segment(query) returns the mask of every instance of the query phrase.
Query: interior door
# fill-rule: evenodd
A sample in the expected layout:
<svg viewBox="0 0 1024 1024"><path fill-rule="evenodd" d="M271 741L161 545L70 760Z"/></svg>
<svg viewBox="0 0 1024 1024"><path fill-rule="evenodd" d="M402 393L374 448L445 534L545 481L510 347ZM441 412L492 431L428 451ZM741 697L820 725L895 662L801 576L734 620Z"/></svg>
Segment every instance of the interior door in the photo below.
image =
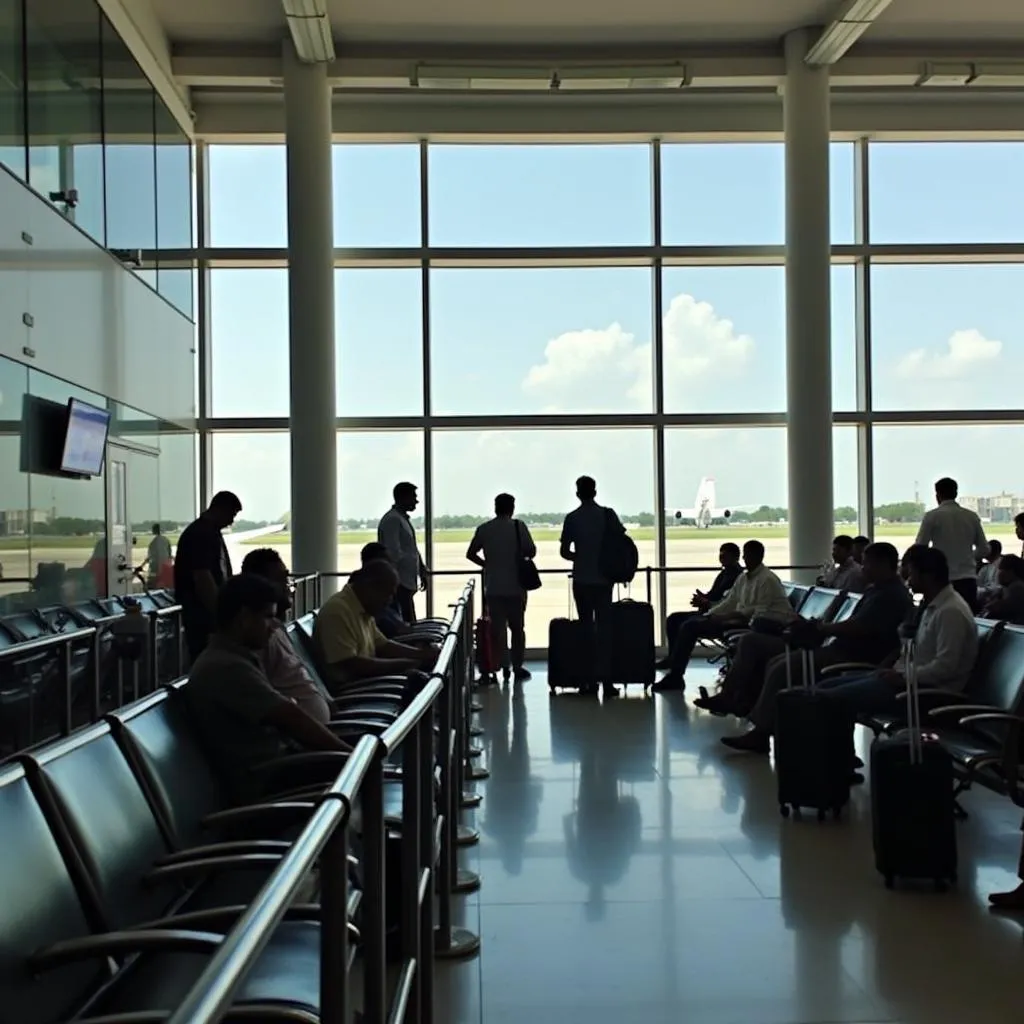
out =
<svg viewBox="0 0 1024 1024"><path fill-rule="evenodd" d="M108 500L108 594L113 595L125 595L131 591L131 523L128 506L128 479L127 464L124 458L107 458Z"/></svg>

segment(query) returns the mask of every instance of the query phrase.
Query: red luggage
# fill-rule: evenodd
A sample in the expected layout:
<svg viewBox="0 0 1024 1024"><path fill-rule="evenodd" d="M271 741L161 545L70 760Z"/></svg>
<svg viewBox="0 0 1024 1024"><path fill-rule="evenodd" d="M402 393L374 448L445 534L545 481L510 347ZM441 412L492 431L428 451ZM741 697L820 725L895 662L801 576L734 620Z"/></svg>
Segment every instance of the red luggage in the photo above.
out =
<svg viewBox="0 0 1024 1024"><path fill-rule="evenodd" d="M497 671L491 633L491 621L485 609L482 617L476 621L474 633L476 663L481 679L493 681Z"/></svg>

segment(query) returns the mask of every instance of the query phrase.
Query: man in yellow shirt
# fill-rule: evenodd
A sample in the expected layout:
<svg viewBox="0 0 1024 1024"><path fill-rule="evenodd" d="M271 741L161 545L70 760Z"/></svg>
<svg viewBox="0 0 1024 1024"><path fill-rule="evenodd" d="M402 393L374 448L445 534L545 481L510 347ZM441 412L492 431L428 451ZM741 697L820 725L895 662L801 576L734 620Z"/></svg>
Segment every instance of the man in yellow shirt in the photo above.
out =
<svg viewBox="0 0 1024 1024"><path fill-rule="evenodd" d="M370 562L353 574L345 587L326 601L317 615L313 637L320 656L325 684L332 690L344 689L345 684L372 677L402 675L414 670L431 669L436 661L437 647L417 648L388 640L376 625L375 619L393 600L398 584L398 573L388 561Z"/></svg>

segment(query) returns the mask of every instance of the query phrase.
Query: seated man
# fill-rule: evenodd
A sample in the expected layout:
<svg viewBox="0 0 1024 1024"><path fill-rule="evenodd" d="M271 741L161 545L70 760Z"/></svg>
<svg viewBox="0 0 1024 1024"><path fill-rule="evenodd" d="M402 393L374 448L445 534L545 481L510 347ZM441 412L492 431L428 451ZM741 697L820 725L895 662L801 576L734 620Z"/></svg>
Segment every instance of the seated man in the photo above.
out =
<svg viewBox="0 0 1024 1024"><path fill-rule="evenodd" d="M275 621L279 594L272 583L257 575L244 573L227 579L218 594L215 619L215 631L191 668L189 681L183 691L208 751L223 770L234 798L242 801L256 797L260 791L250 769L294 749L317 751L348 751L350 747L296 703L270 685L259 656L266 647Z"/></svg>
<svg viewBox="0 0 1024 1024"><path fill-rule="evenodd" d="M922 595L922 609L914 633L913 666L918 685L959 695L966 687L976 659L978 640L974 616L968 604L951 585L947 558L937 547L911 554L909 570L911 590ZM893 667L862 676L843 676L822 682L818 690L845 709L851 721L851 764L854 758L852 743L852 724L858 714L875 714L899 710L906 705L902 696L907 686L907 649L903 650Z"/></svg>
<svg viewBox="0 0 1024 1024"><path fill-rule="evenodd" d="M374 617L378 628L387 638L391 639L412 632L414 627L403 620L400 606L396 596L381 613ZM388 561L387 547L379 542L370 542L362 548L360 554L361 566L365 568L369 563L377 561Z"/></svg>
<svg viewBox="0 0 1024 1024"><path fill-rule="evenodd" d="M817 584L838 590L859 593L864 590L864 582L860 566L854 557L854 539L844 534L834 537L832 551L833 567L818 577Z"/></svg>
<svg viewBox="0 0 1024 1024"><path fill-rule="evenodd" d="M289 638L282 618L290 605L288 590L288 571L278 551L272 548L259 548L250 551L243 560L240 571L262 577L273 585L278 595L277 609L266 648L261 655L263 667L270 684L283 695L293 700L312 717L323 725L331 720L329 697L311 676Z"/></svg>
<svg viewBox="0 0 1024 1024"><path fill-rule="evenodd" d="M685 686L685 672L697 641L704 637L722 637L728 630L746 627L753 618L762 618L784 624L796 616L780 579L764 565L764 545L752 539L743 545L743 557L746 569L723 600L710 607L706 615L692 618L681 626L671 658L671 666L667 675L653 687L658 691L682 691Z"/></svg>
<svg viewBox="0 0 1024 1024"><path fill-rule="evenodd" d="M743 570L740 559L741 554L739 546L731 541L721 544L718 557L721 568L710 589L706 594L700 590L696 590L691 600L691 605L695 611L673 613L668 616L666 626L669 654L657 664L658 669L667 669L671 667L671 653L680 629L683 623L699 615L706 614L709 608L723 599L728 593Z"/></svg>
<svg viewBox="0 0 1024 1024"><path fill-rule="evenodd" d="M881 665L888 659L894 659L899 646L899 627L913 612L912 599L900 576L898 551L888 542L870 544L864 553L863 570L867 586L863 596L847 620L833 623L816 622L812 624L822 644L813 650L814 670L819 673L828 666L851 662ZM749 716L754 728L746 733L733 737L723 737L722 742L731 749L767 754L775 725L775 703L778 692L787 687L787 679L798 685L801 681L801 656L798 651L773 658L768 665L760 695Z"/></svg>
<svg viewBox="0 0 1024 1024"><path fill-rule="evenodd" d="M1024 559L1008 553L999 560L997 577L998 589L986 602L982 613L985 618L1003 620L1012 624L1024 625Z"/></svg>
<svg viewBox="0 0 1024 1024"><path fill-rule="evenodd" d="M1001 541L992 538L988 543L988 550L985 561L978 568L978 599L980 607L984 607L987 602L998 595L1000 587L997 577L1002 549Z"/></svg>
<svg viewBox="0 0 1024 1024"><path fill-rule="evenodd" d="M416 648L390 640L380 631L375 620L394 599L398 585L398 573L389 561L373 561L354 573L345 587L325 601L316 619L313 638L320 655L324 682L332 693L343 692L346 684L359 680L388 675L403 675L415 670L431 669L436 661L438 651L436 647Z"/></svg>
<svg viewBox="0 0 1024 1024"><path fill-rule="evenodd" d="M863 560L864 552L871 543L871 539L863 535L859 535L853 539L853 546L852 555L855 562L859 565L863 565Z"/></svg>

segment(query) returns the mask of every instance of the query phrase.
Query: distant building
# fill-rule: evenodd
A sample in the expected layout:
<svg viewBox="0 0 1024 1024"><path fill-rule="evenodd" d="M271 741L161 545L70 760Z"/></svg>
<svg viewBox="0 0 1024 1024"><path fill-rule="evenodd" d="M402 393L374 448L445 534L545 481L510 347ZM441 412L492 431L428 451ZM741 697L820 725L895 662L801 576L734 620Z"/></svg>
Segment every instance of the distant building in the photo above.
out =
<svg viewBox="0 0 1024 1024"><path fill-rule="evenodd" d="M982 520L994 523L1011 523L1015 516L1024 510L1024 496L1004 492L993 496L963 496L958 499L962 505L976 512Z"/></svg>
<svg viewBox="0 0 1024 1024"><path fill-rule="evenodd" d="M45 510L33 509L12 509L10 510L0 510L0 536L21 536L27 534L31 524L46 524L49 520L49 515Z"/></svg>

